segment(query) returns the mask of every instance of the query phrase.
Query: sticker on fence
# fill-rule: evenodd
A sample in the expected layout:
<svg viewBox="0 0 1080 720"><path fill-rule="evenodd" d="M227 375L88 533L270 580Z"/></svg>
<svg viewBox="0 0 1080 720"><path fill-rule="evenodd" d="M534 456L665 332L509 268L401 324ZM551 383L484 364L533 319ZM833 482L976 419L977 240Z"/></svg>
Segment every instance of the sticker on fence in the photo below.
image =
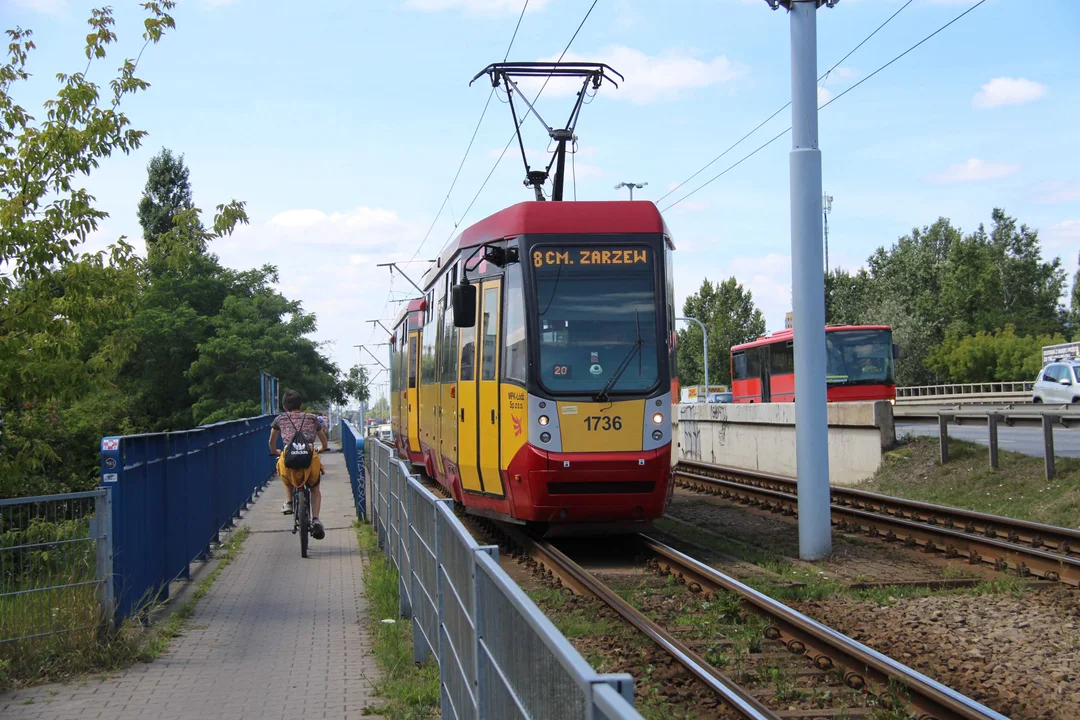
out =
<svg viewBox="0 0 1080 720"><path fill-rule="evenodd" d="M113 483L118 482L118 473L103 473L103 482L108 483Z"/></svg>
<svg viewBox="0 0 1080 720"><path fill-rule="evenodd" d="M114 451L118 450L119 444L119 438L104 438L102 441L102 451Z"/></svg>

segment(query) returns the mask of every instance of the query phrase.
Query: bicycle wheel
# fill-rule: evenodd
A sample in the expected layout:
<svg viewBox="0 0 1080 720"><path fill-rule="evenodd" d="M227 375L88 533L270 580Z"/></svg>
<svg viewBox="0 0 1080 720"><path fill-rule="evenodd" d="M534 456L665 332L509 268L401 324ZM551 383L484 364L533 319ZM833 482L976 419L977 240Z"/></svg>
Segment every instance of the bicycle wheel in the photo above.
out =
<svg viewBox="0 0 1080 720"><path fill-rule="evenodd" d="M298 518L300 534L301 552L302 558L308 558L308 549L310 525L310 518L308 504L308 493L299 491L296 510Z"/></svg>

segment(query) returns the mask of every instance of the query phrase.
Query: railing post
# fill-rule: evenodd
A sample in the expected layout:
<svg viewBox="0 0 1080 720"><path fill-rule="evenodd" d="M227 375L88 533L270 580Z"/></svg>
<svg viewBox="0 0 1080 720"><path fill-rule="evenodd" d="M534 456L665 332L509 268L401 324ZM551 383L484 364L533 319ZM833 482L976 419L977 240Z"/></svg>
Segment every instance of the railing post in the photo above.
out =
<svg viewBox="0 0 1080 720"><path fill-rule="evenodd" d="M480 688L486 688L487 679L485 674L481 672L482 665L480 661L483 651L481 644L481 629L483 625L481 618L484 611L482 600L480 581L480 574L477 570L477 554L485 553L498 565L498 545L481 546L470 554L470 580L472 584L474 605L472 609L474 631L472 640L474 649L474 662L473 673L476 680L473 690L477 701L477 712L479 720L485 720L488 716L484 701L485 694Z"/></svg>
<svg viewBox="0 0 1080 720"><path fill-rule="evenodd" d="M1041 418L1044 441L1045 473L1047 481L1053 479L1055 475L1055 467L1053 426L1055 418L1044 413Z"/></svg>
<svg viewBox="0 0 1080 720"><path fill-rule="evenodd" d="M115 624L115 592L113 582L113 534L112 511L112 487L105 487L103 494L95 497L95 524L97 532L96 543L96 573L103 626L110 631Z"/></svg>
<svg viewBox="0 0 1080 720"><path fill-rule="evenodd" d="M999 417L996 413L990 412L988 416L989 444L989 460L991 469L998 469L999 465L998 438L998 423Z"/></svg>
<svg viewBox="0 0 1080 720"><path fill-rule="evenodd" d="M942 465L947 464L949 460L948 439L948 416L939 413L938 418L938 422L940 446L940 461Z"/></svg>

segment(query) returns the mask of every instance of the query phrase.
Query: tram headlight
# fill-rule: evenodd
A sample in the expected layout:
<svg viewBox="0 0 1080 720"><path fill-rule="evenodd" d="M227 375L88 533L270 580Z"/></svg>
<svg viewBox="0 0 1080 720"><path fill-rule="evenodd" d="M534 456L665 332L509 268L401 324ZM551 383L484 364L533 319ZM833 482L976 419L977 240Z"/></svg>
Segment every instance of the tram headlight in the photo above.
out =
<svg viewBox="0 0 1080 720"><path fill-rule="evenodd" d="M657 412L653 415L652 419L655 424L661 424L665 418L662 413Z"/></svg>
<svg viewBox="0 0 1080 720"><path fill-rule="evenodd" d="M551 440L551 434L548 432L544 432L540 434L540 438L541 442L546 443Z"/></svg>
<svg viewBox="0 0 1080 720"><path fill-rule="evenodd" d="M538 419L538 423L542 426L547 426L549 423L549 417L545 415L541 415Z"/></svg>
<svg viewBox="0 0 1080 720"><path fill-rule="evenodd" d="M663 436L663 432L660 430L654 430L652 434L652 438L656 441L662 440Z"/></svg>

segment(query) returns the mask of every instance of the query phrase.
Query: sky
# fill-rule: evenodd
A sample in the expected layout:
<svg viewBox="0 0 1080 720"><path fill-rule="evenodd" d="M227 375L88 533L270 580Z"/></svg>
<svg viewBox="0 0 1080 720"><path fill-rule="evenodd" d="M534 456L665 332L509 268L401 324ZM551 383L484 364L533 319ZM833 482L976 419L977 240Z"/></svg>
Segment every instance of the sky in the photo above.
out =
<svg viewBox="0 0 1080 720"><path fill-rule="evenodd" d="M510 61L556 60L593 0L530 0L522 17L523 0L360 0L353 2L250 0L182 0L173 12L178 28L142 55L138 74L152 86L123 104L133 126L150 133L140 150L106 159L84 183L108 216L86 246L95 250L125 235L142 249L136 210L150 158L164 146L185 156L197 202L209 222L216 204L245 200L252 223L211 247L230 268L278 265L281 291L315 313L326 351L344 370L362 357L357 346L387 340L368 320L393 318L412 287L377 264L419 260L403 268L416 279L456 232L506 206L532 198L516 147L496 163L514 128L507 105L491 100L468 156L464 154L490 95L490 82L469 80L489 63L502 60L520 16ZM1080 145L1074 134L1080 111L1080 3L1075 0L990 0L872 78L874 71L976 3L972 0L846 0L818 13L818 68L822 75L899 9L898 15L819 83L822 103L865 81L819 113L824 189L834 198L828 226L830 266L856 270L875 249L943 216L970 232L999 207L1039 231L1046 257L1060 256L1071 278L1080 248ZM582 112L568 196L598 201L626 198L619 181L649 183L634 198L656 201L674 235L677 301L698 289L704 279L718 281L733 275L751 291L771 330L780 328L791 305L788 159L791 135L784 135L681 202L674 203L790 126L787 109L684 186L670 192L790 100L789 23L762 0L598 0L564 59L606 62L627 78L618 88L605 84ZM30 58L31 81L16 87L15 99L34 113L57 90L56 73L82 71L90 3L75 0L0 0L0 26L32 28L37 48ZM105 84L122 59L141 50L141 11L133 0L113 0L119 39L107 59L90 64L89 79ZM565 119L573 99L567 87L551 84L536 107L549 124ZM532 118L522 127L531 165L546 164L547 132Z"/></svg>

